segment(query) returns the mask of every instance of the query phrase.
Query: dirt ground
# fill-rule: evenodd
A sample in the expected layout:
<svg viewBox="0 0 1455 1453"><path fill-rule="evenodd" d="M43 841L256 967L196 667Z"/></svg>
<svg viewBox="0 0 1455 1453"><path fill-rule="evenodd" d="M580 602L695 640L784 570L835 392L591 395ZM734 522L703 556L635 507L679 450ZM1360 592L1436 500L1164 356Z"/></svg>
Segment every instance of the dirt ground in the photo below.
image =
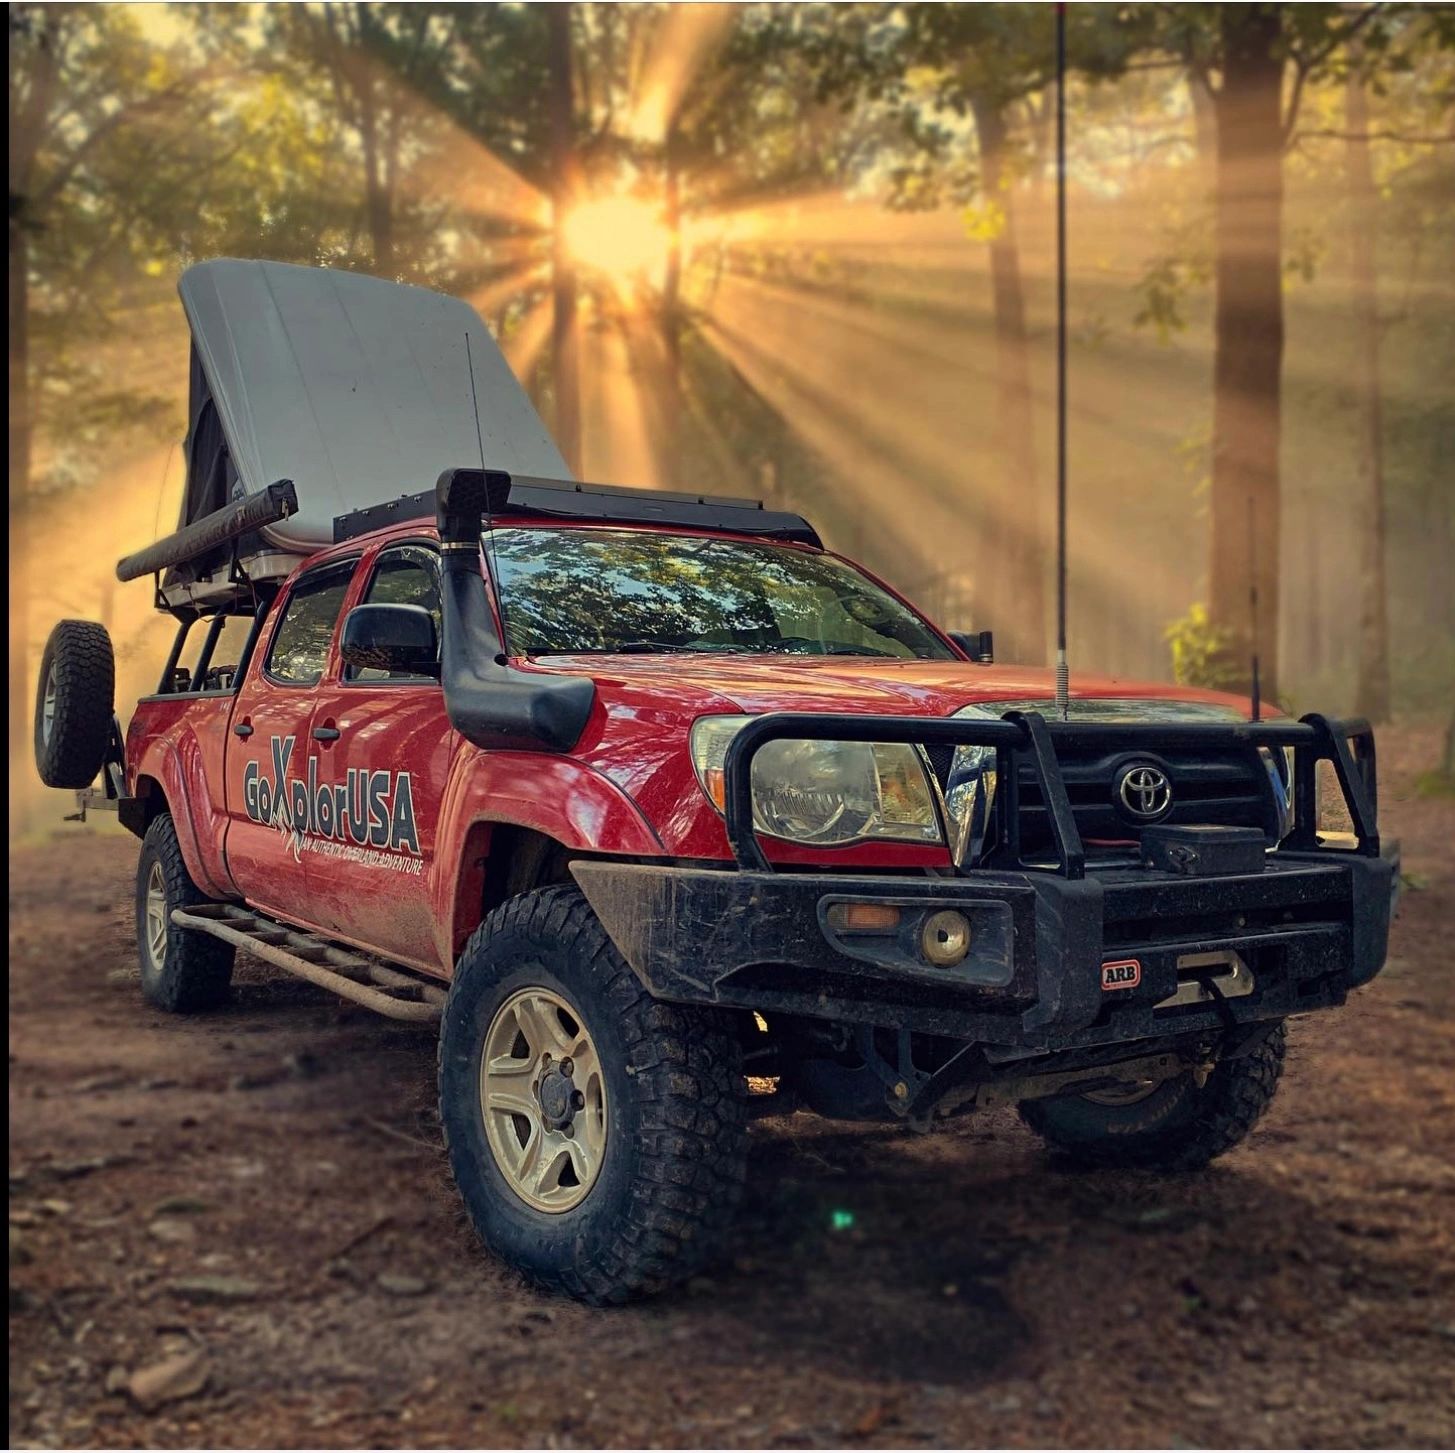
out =
<svg viewBox="0 0 1455 1453"><path fill-rule="evenodd" d="M749 1204L727 1265L677 1294L619 1311L596 1311L536 1295L477 1248L459 1217L438 1148L430 1033L384 1022L253 962L241 964L235 1005L205 1019L168 1018L140 1001L132 939L133 840L76 826L12 854L10 913L10 1436L14 1445L581 1446L1448 1446L1455 1442L1455 995L1448 950L1455 928L1455 802L1412 796L1413 771L1435 759L1435 735L1405 730L1384 740L1384 830L1402 838L1409 881L1386 973L1342 1011L1297 1022L1280 1099L1247 1144L1204 1173L1168 1182L1140 1174L1063 1172L1008 1112L928 1137L787 1118L757 1127ZM125 1388L128 1375L173 1357L173 1399L145 1412Z"/></svg>

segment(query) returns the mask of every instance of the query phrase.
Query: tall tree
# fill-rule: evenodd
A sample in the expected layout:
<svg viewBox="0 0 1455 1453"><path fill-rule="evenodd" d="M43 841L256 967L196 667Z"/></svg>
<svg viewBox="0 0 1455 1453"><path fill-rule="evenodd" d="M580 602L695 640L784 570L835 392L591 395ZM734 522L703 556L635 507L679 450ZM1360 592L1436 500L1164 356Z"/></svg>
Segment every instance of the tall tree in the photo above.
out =
<svg viewBox="0 0 1455 1453"><path fill-rule="evenodd" d="M1377 198L1372 167L1366 77L1352 67L1346 82L1347 168L1351 257L1352 321L1355 334L1355 377L1353 382L1358 418L1356 491L1360 549L1359 591L1359 629L1355 710L1374 722L1386 720L1390 707L1390 691L1383 441L1383 420L1379 360L1381 326L1379 314L1377 255Z"/></svg>
<svg viewBox="0 0 1455 1453"><path fill-rule="evenodd" d="M348 257L384 277L418 276L431 258L425 235L439 224L442 198L424 196L415 176L429 174L429 154L443 128L421 94L425 78L454 41L453 13L436 6L352 2L267 7L263 14L275 49L259 56L246 35L233 35L233 49L240 63L268 78L285 76L309 96L315 110L338 131L358 172L358 206L368 243L367 256Z"/></svg>
<svg viewBox="0 0 1455 1453"><path fill-rule="evenodd" d="M578 279L563 227L581 180L585 99L580 93L577 36L584 22L577 5L481 4L447 8L451 28L447 42L431 49L416 72L416 87L470 142L463 191L467 193L461 226L486 257L498 256L498 263L481 265L480 281L507 279L532 270L522 262L545 262L549 275L544 292L551 311L550 387L557 444L573 469L579 468L581 420L576 320ZM533 274L513 300L529 311L537 303L538 281Z"/></svg>
<svg viewBox="0 0 1455 1453"><path fill-rule="evenodd" d="M965 205L970 235L988 246L995 359L998 478L994 481L984 570L989 606L976 602L982 616L993 615L1006 655L1015 660L1042 662L1048 649L1047 550L1049 515L1038 480L1026 292L1021 259L1020 190L1028 170L1026 133L1043 127L1048 112L1033 103L1055 75L1054 15L1050 6L1027 4L857 6L858 21L845 24L831 5L820 35L799 26L804 48L818 65L821 93L888 110L899 124L882 149L894 167L898 206ZM1082 75L1105 78L1122 70L1141 37L1142 27L1092 5L1072 8L1068 38L1069 63Z"/></svg>
<svg viewBox="0 0 1455 1453"><path fill-rule="evenodd" d="M552 230L552 329L556 411L556 441L573 472L581 469L581 419L576 270L567 235L567 221L580 196L580 171L576 148L577 119L573 82L572 4L564 3L549 7L547 59L549 98Z"/></svg>
<svg viewBox="0 0 1455 1453"><path fill-rule="evenodd" d="M88 370L83 345L107 334L142 271L139 260L178 232L188 212L178 201L218 159L217 137L198 125L213 100L211 78L180 46L159 47L145 38L134 14L121 7L20 4L9 9L9 492L10 514L8 737L12 762L27 740L29 687L30 512L37 427L51 411L64 412L62 437L82 431L98 416L130 423L151 401L141 386L121 386Z"/></svg>
<svg viewBox="0 0 1455 1453"><path fill-rule="evenodd" d="M1201 106L1210 102L1215 144L1213 216L1214 388L1210 499L1209 606L1211 631L1222 643L1218 669L1231 684L1247 687L1255 637L1261 658L1264 693L1275 696L1279 686L1281 372L1284 342L1283 154L1297 132L1301 105L1310 84L1341 68L1345 50L1356 37L1365 41L1371 58L1384 57L1402 6L1313 4L1295 7L1262 3L1145 8L1155 47L1181 57ZM1256 617L1249 605L1256 591Z"/></svg>
<svg viewBox="0 0 1455 1453"><path fill-rule="evenodd" d="M1214 248L1214 388L1211 492L1210 611L1214 628L1226 632L1239 682L1256 643L1261 656L1262 688L1276 696L1278 671L1280 499L1279 458L1284 322L1282 288L1283 13L1281 5L1220 5L1217 30L1222 78L1212 95L1216 140ZM1250 601L1256 598L1257 617L1250 620Z"/></svg>

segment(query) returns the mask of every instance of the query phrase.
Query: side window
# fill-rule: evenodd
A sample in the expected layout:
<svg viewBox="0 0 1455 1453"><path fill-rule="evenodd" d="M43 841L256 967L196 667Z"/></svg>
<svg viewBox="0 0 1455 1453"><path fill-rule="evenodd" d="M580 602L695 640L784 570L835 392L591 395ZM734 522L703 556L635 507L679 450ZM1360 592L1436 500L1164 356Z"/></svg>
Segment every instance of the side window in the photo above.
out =
<svg viewBox="0 0 1455 1453"><path fill-rule="evenodd" d="M353 572L354 561L343 566L326 568L301 579L291 592L270 648L264 670L275 680L292 685L314 685L321 679L335 625Z"/></svg>
<svg viewBox="0 0 1455 1453"><path fill-rule="evenodd" d="M433 617L437 642L441 631L441 616L438 555L433 549L419 545L405 545L382 551L376 561L373 574L363 598L363 603L417 605L426 609ZM372 668L351 667L346 667L345 680L352 682L397 681L424 681L432 678Z"/></svg>

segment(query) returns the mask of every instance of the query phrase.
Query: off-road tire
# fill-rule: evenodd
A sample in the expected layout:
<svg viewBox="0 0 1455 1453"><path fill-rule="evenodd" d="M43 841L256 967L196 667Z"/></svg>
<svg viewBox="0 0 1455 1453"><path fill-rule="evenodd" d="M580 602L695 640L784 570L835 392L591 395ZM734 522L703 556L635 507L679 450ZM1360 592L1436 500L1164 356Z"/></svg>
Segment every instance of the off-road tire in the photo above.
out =
<svg viewBox="0 0 1455 1453"><path fill-rule="evenodd" d="M538 1286L596 1305L621 1303L686 1279L717 1252L742 1193L747 1149L746 1083L731 1020L721 1013L663 1003L646 993L575 886L553 886L508 900L483 920L459 959L442 1018L438 1057L440 1114L451 1168L470 1220L484 1244ZM581 1202L564 1212L537 1211L515 1192L489 1146L481 1100L481 1061L488 1029L499 1007L524 987L542 988L562 997L594 1042L606 1088L607 1140L600 1171Z"/></svg>
<svg viewBox="0 0 1455 1453"><path fill-rule="evenodd" d="M214 902L189 877L171 816L163 812L152 821L144 837L137 869L136 906L138 953L143 995L151 1005L174 1014L212 1010L228 1000L235 953L234 947L199 931L180 928L169 921L172 909L193 907ZM154 869L158 871L165 898L166 924L165 948L159 965L149 949L148 904Z"/></svg>
<svg viewBox="0 0 1455 1453"><path fill-rule="evenodd" d="M37 769L42 781L51 788L81 789L90 786L102 768L113 726L115 679L114 653L108 632L101 624L79 620L63 620L53 628L42 655L34 718L34 746ZM53 694L49 732L47 729L47 697Z"/></svg>
<svg viewBox="0 0 1455 1453"><path fill-rule="evenodd" d="M1272 1100L1282 1074L1286 1045L1286 1029L1281 1023L1258 1045L1240 1057L1219 1061L1201 1088L1190 1073L1162 1083L1148 1098L1128 1105L1104 1105L1080 1096L1066 1096L1022 1102L1020 1116L1056 1151L1073 1162L1091 1168L1138 1168L1169 1172L1195 1171L1244 1140Z"/></svg>

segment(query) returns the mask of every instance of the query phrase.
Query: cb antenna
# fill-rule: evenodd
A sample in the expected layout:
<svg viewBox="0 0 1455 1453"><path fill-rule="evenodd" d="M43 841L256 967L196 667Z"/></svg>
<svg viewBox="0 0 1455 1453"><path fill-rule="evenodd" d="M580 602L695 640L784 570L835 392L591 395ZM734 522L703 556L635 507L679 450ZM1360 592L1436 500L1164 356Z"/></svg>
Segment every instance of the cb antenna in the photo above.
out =
<svg viewBox="0 0 1455 1453"><path fill-rule="evenodd" d="M1069 669L1067 653L1067 227L1066 176L1066 5L1058 2L1055 13L1056 69L1057 333L1057 377L1056 574L1057 646L1055 671L1057 711L1064 722L1069 716Z"/></svg>
<svg viewBox="0 0 1455 1453"><path fill-rule="evenodd" d="M1257 722L1261 720L1261 698L1258 597L1256 543L1256 517L1254 496L1250 494L1248 498L1249 590L1251 660L1251 720Z"/></svg>

